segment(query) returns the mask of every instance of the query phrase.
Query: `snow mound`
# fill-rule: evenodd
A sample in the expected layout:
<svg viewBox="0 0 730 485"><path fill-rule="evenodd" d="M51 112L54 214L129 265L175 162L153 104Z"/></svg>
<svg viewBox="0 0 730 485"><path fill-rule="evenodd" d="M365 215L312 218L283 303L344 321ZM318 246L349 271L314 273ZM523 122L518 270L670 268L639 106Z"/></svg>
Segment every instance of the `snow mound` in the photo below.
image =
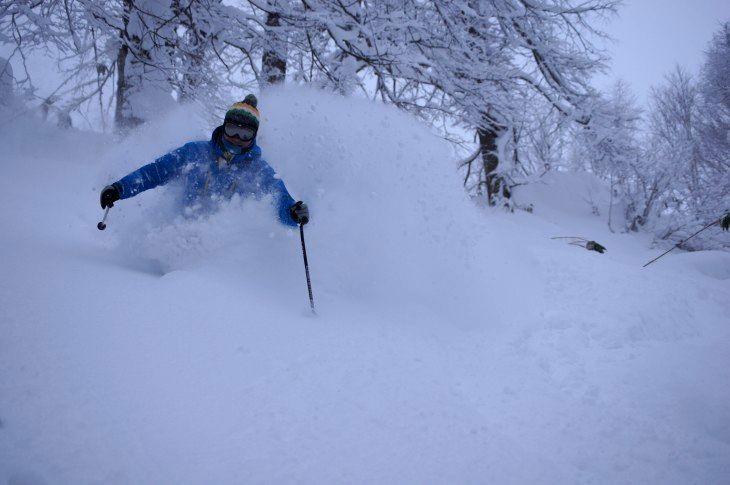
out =
<svg viewBox="0 0 730 485"><path fill-rule="evenodd" d="M567 218L582 219L592 216L607 215L611 202L610 191L606 184L592 174L585 172L548 172L532 184L516 187L514 194L515 202L522 207L532 206L535 214L551 220L559 220ZM614 204L618 203L613 200L614 221L616 216L621 217L622 211ZM622 223L617 222L617 228Z"/></svg>

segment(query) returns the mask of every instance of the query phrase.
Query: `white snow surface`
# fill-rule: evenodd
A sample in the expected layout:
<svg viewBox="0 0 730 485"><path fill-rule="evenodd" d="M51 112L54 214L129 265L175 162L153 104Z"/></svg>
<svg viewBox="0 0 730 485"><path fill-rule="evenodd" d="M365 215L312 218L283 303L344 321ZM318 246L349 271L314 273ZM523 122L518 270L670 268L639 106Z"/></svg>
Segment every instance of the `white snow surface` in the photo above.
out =
<svg viewBox="0 0 730 485"><path fill-rule="evenodd" d="M18 120L1 130L0 183L0 484L402 483L592 483L721 484L730 478L730 254L722 252L672 253L646 269L640 266L656 255L645 236L610 233L606 224L608 190L588 174L553 173L516 193L520 205L534 204L533 214L478 208L464 193L448 147L417 122L390 107L304 90L285 90L262 95L260 146L295 198L309 202L313 221L305 227L317 316L310 316L298 233L278 224L267 201L231 201L207 219L187 219L174 213L174 186L151 191L114 205L105 232L98 231L98 193L104 185L186 141L207 138L210 131L192 107L182 108L121 141L99 134L57 131L35 119ZM584 236L608 247L606 255L585 251L553 236Z"/></svg>

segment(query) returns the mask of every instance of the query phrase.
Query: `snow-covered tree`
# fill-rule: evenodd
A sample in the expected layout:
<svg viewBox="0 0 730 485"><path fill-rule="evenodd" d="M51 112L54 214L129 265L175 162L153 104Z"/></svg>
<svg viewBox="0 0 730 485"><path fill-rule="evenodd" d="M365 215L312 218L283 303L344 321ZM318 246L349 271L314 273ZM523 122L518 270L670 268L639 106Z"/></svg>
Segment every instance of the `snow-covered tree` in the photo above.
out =
<svg viewBox="0 0 730 485"><path fill-rule="evenodd" d="M475 132L480 146L480 178L477 184L492 199L498 196L510 166L500 149L520 137L516 132L532 114L524 112L525 100L536 94L563 116L584 122L590 117L583 105L593 94L588 82L591 73L601 67L603 56L590 42L596 32L592 20L614 10L618 0L500 0L489 2L473 0L380 0L373 2L334 2L327 0L241 0L225 6L221 0L49 0L42 2L12 2L0 15L2 30L14 34L1 40L15 43L21 54L50 45L63 57L69 81L52 99L66 111L71 111L101 92L113 78L115 117L118 127L133 126L175 94L180 99L198 99L216 91L220 86L243 87L253 81L263 86L288 78L315 83L345 93L360 89L442 126L455 126Z"/></svg>
<svg viewBox="0 0 730 485"><path fill-rule="evenodd" d="M616 89L584 130L578 130L573 145L575 160L580 160L587 168L611 183L624 202L627 228L634 231L644 226L653 231L658 239L675 243L683 240L706 225L715 221L730 209L730 90L726 81L730 72L730 28L726 22L715 35L709 47L699 80L680 67L668 74L663 83L652 89L645 127L630 120L639 118L631 102L621 102ZM729 242L719 231L709 231L683 245L687 249L728 246Z"/></svg>
<svg viewBox="0 0 730 485"><path fill-rule="evenodd" d="M503 151L525 119L525 99L536 94L563 116L584 123L591 117L585 106L594 94L589 84L590 75L602 66L603 54L591 43L596 30L592 21L597 17L614 11L618 2L610 0L501 0L489 2L458 0L351 2L332 2L325 0L303 0L304 9L280 11L280 16L300 25L307 31L312 60L308 67L324 72L335 85L357 82L366 92L374 84L374 95L431 122L446 126L450 124L476 133L480 152L464 168L479 178L473 187L484 192L492 203L509 190L504 175L514 168Z"/></svg>
<svg viewBox="0 0 730 485"><path fill-rule="evenodd" d="M0 42L12 47L11 60L18 59L23 74L16 75L15 81L25 97L38 97L44 113L53 113L60 120L68 120L68 114L97 94L101 92L111 79L112 71L103 59L104 55L100 50L102 33L87 12L82 2L49 0L40 2L23 1L3 2L0 6ZM56 90L39 97L28 66L29 57L37 53L49 53L57 58L58 70L63 78Z"/></svg>
<svg viewBox="0 0 730 485"><path fill-rule="evenodd" d="M702 104L703 120L702 129L702 140L705 153L711 163L716 164L716 168L726 171L730 169L730 108L730 85L728 81L730 77L730 22L726 22L713 37L706 55L706 60L702 69L699 88L703 99Z"/></svg>
<svg viewBox="0 0 730 485"><path fill-rule="evenodd" d="M651 153L668 178L667 188L661 197L661 210L656 215L653 225L658 238L677 242L682 240L706 224L720 217L727 209L730 200L727 170L718 165L708 155L705 127L709 124L719 122L713 113L704 109L705 101L696 81L682 69L678 68L667 76L663 85L653 89L650 110L649 140ZM688 249L717 244L706 240L712 234L707 234L702 238L694 239Z"/></svg>
<svg viewBox="0 0 730 485"><path fill-rule="evenodd" d="M240 86L250 71L246 62L246 55L260 58L263 31L255 14L226 5L220 0L47 0L42 2L9 2L0 9L0 26L3 33L0 41L14 46L13 56L23 61L36 52L48 52L57 57L58 67L64 78L56 91L40 99L47 110L53 109L65 115L88 105L90 100L98 94L102 114L113 108L116 127L123 130L136 125L178 100L188 101L195 100L215 101L232 86ZM28 69L18 83L30 93L37 92Z"/></svg>
<svg viewBox="0 0 730 485"><path fill-rule="evenodd" d="M709 220L721 213L730 211L730 82L730 22L725 22L713 37L706 55L700 78L699 87L701 97L700 140L703 157L703 175L705 180L704 189L706 196L704 197L701 211L703 219Z"/></svg>
<svg viewBox="0 0 730 485"><path fill-rule="evenodd" d="M625 82L617 81L608 95L596 99L591 120L584 126L576 126L572 131L572 166L590 171L609 182L612 197L608 218L609 229L615 230L613 207L614 199L624 198L626 203L626 220L629 225L641 224L642 217L637 212L643 213L653 205L653 198L646 195L643 180L636 178L638 173L643 173L646 162L640 138L641 111L638 107L636 99Z"/></svg>

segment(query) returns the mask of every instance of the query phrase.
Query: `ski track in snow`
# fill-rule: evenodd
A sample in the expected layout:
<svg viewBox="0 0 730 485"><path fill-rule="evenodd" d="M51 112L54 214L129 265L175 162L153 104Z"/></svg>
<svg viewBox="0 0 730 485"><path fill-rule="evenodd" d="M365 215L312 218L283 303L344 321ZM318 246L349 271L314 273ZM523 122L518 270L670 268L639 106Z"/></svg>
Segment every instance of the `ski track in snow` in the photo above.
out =
<svg viewBox="0 0 730 485"><path fill-rule="evenodd" d="M644 270L641 265L656 254L643 236L609 233L604 218L593 216L581 190L600 201L607 191L586 175L554 174L516 194L536 212L508 214L474 208L462 193L444 145L404 115L382 106L303 91L285 91L262 97L264 155L280 173L295 196L311 203L313 219L306 231L318 318L309 315L298 235L274 224L266 202L232 202L205 221L174 218L168 188L118 203L110 213L106 232L97 231L99 190L104 184L188 139L208 136L180 119L196 119L184 110L115 146L105 136L53 131L41 144L22 135L32 120L3 133L4 159L0 167L0 255L0 484L260 483L727 483L730 471L730 254L717 252L670 255ZM582 235L608 246L606 255L588 252L550 236Z"/></svg>

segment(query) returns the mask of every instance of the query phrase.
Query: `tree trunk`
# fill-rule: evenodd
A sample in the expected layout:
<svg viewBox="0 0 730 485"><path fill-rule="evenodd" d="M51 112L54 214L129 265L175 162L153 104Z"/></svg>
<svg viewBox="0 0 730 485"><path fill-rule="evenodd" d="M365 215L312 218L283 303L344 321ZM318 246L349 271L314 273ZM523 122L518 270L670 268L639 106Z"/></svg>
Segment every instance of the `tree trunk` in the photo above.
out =
<svg viewBox="0 0 730 485"><path fill-rule="evenodd" d="M126 66L126 61L128 54L128 47L123 44L120 48L116 62L117 66L116 104L115 109L115 124L118 130L126 129L127 121L124 115L124 105L126 101L127 80L125 76Z"/></svg>
<svg viewBox="0 0 730 485"><path fill-rule="evenodd" d="M499 127L493 123L487 123L486 126L478 128L477 132L480 145L484 177L482 184L486 186L489 205L495 205L500 198L509 198L511 194L509 188L502 177L496 171L498 167L499 163L497 142L501 133Z"/></svg>
<svg viewBox="0 0 730 485"><path fill-rule="evenodd" d="M190 102L198 99L201 95L205 96L205 87L210 88L211 80L206 63L206 55L211 35L204 24L202 29L198 25L200 14L199 9L204 6L190 1L172 0L171 9L178 26L184 28L186 35L178 37L178 43L176 50L182 62L180 69L182 74L179 78L177 84L180 102ZM219 4L221 0L215 0L213 4Z"/></svg>
<svg viewBox="0 0 730 485"><path fill-rule="evenodd" d="M268 85L281 84L285 81L286 73L286 60L285 56L286 48L284 43L279 41L276 28L280 26L280 17L278 13L272 12L267 14L266 22L267 30L267 48L264 52L262 58L262 68L260 84L264 87Z"/></svg>
<svg viewBox="0 0 730 485"><path fill-rule="evenodd" d="M134 117L129 109L129 98L131 85L130 74L127 70L129 55L129 46L126 44L129 38L128 29L132 10L134 6L134 0L124 0L123 29L119 34L120 38L120 46L116 62L117 75L115 117L115 126L117 130L123 132L140 124L142 120Z"/></svg>

